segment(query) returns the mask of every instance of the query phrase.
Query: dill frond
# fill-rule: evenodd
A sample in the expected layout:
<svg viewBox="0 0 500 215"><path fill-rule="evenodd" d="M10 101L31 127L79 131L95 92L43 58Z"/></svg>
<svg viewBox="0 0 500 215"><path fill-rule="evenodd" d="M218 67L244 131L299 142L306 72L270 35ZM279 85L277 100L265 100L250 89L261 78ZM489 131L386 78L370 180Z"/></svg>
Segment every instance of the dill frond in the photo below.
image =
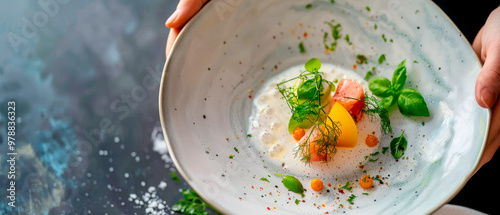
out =
<svg viewBox="0 0 500 215"><path fill-rule="evenodd" d="M363 109L363 113L366 114L372 121L377 115L380 119L381 131L383 134L387 134L392 133L392 129L390 121L389 114L388 110L384 108L379 105L380 101L376 98L374 96L370 96L365 93L365 104Z"/></svg>

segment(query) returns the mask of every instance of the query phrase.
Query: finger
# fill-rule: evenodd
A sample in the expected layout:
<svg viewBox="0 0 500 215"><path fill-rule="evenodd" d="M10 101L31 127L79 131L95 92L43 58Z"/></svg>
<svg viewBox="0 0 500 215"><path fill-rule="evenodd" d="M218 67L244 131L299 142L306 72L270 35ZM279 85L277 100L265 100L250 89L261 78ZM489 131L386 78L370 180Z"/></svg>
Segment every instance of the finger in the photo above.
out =
<svg viewBox="0 0 500 215"><path fill-rule="evenodd" d="M485 53L487 55L481 72L480 73L476 82L476 90L475 88L476 95L476 99L478 103L481 107L488 108L492 108L496 101L500 92L500 40L498 40L488 45L488 48Z"/></svg>
<svg viewBox="0 0 500 215"><path fill-rule="evenodd" d="M489 133L486 146L479 165L476 170L476 171L480 168L485 164L490 161L499 147L500 145L500 136L498 132L499 130L500 132L500 123L494 123L492 122L500 120L500 105L496 104L493 108L493 113L491 119L492 123L490 127Z"/></svg>
<svg viewBox="0 0 500 215"><path fill-rule="evenodd" d="M208 0L180 0L176 10L166 22L165 25L169 28L182 28L187 22L192 17L197 13Z"/></svg>
<svg viewBox="0 0 500 215"><path fill-rule="evenodd" d="M482 27L475 38L473 42L472 46L477 56L478 56L482 63L484 63L482 59L481 61L481 50L482 46L481 41L483 30L484 27Z"/></svg>
<svg viewBox="0 0 500 215"><path fill-rule="evenodd" d="M180 31L180 29L170 29L170 30L167 41L166 46L166 55L167 59L170 52L174 42L178 35Z"/></svg>

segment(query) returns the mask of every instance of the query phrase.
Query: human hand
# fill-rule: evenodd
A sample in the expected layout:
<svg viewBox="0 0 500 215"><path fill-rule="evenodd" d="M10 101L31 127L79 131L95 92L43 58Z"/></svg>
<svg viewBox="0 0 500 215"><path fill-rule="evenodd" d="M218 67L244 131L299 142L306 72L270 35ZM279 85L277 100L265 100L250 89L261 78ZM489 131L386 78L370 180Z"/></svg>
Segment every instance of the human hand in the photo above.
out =
<svg viewBox="0 0 500 215"><path fill-rule="evenodd" d="M174 12L166 21L165 26L170 29L169 35L167 40L166 49L167 58L171 48L180 31L183 27L189 20L192 17L199 11L208 0L180 0L176 10Z"/></svg>
<svg viewBox="0 0 500 215"><path fill-rule="evenodd" d="M477 103L484 108L491 108L492 112L489 134L487 140L487 144L480 162L478 169L486 163L490 161L500 145L500 101L498 97L500 93L500 6L490 14L485 24L479 32L473 43L473 48L483 64L483 68L478 77L476 82L475 93Z"/></svg>

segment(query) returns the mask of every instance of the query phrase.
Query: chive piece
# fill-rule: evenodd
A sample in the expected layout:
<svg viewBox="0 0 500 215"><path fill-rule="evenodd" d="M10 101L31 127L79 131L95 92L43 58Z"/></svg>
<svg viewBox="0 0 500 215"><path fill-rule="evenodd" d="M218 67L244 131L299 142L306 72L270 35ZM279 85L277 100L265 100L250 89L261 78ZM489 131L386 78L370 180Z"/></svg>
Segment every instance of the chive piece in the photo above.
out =
<svg viewBox="0 0 500 215"><path fill-rule="evenodd" d="M303 53L301 54L306 53L305 46L304 48L303 42L300 42L299 45L300 53Z"/></svg>

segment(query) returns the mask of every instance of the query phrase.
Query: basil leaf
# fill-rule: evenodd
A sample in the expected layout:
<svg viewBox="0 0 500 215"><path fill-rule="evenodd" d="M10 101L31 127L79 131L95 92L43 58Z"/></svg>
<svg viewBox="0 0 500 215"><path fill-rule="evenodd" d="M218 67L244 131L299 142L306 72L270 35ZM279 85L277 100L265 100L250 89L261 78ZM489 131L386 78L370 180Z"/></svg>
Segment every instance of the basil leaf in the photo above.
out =
<svg viewBox="0 0 500 215"><path fill-rule="evenodd" d="M393 75L392 80L392 87L395 91L399 91L403 89L405 85L407 77L406 72L406 59L405 59L398 65Z"/></svg>
<svg viewBox="0 0 500 215"><path fill-rule="evenodd" d="M302 194L304 191L303 187L301 183L298 179L293 176L280 174L279 173L275 173L275 174L283 177L283 185L288 189L293 192L297 193Z"/></svg>
<svg viewBox="0 0 500 215"><path fill-rule="evenodd" d="M372 93L377 96L384 97L388 96L392 94L391 89L391 81L384 77L376 77L378 78L373 78L369 83L369 88Z"/></svg>
<svg viewBox="0 0 500 215"><path fill-rule="evenodd" d="M293 133L293 129L294 130L299 127L302 128L307 129L311 127L311 126L315 124L316 120L315 120L317 115L312 115L307 118L305 118L301 121L296 120L301 118L299 117L301 116L297 116L301 113L295 113L297 112L293 113L288 124L288 129L289 133Z"/></svg>
<svg viewBox="0 0 500 215"><path fill-rule="evenodd" d="M396 101L397 100L393 98L395 97L394 95L390 95L390 96L382 98L379 104L381 108L382 107L386 109L390 108Z"/></svg>
<svg viewBox="0 0 500 215"><path fill-rule="evenodd" d="M406 116L422 116L429 117L430 115L428 108L425 101L423 97L417 90L410 88L406 88L401 91L401 93L397 101L398 102L398 106L401 113Z"/></svg>
<svg viewBox="0 0 500 215"><path fill-rule="evenodd" d="M407 147L407 141L404 137L404 130L400 137L397 137L392 140L390 144L391 153L395 159L398 159L403 156L404 153Z"/></svg>
<svg viewBox="0 0 500 215"><path fill-rule="evenodd" d="M316 58L313 58L309 60L305 65L305 69L310 72L312 72L320 69L321 68L321 64L320 60Z"/></svg>

